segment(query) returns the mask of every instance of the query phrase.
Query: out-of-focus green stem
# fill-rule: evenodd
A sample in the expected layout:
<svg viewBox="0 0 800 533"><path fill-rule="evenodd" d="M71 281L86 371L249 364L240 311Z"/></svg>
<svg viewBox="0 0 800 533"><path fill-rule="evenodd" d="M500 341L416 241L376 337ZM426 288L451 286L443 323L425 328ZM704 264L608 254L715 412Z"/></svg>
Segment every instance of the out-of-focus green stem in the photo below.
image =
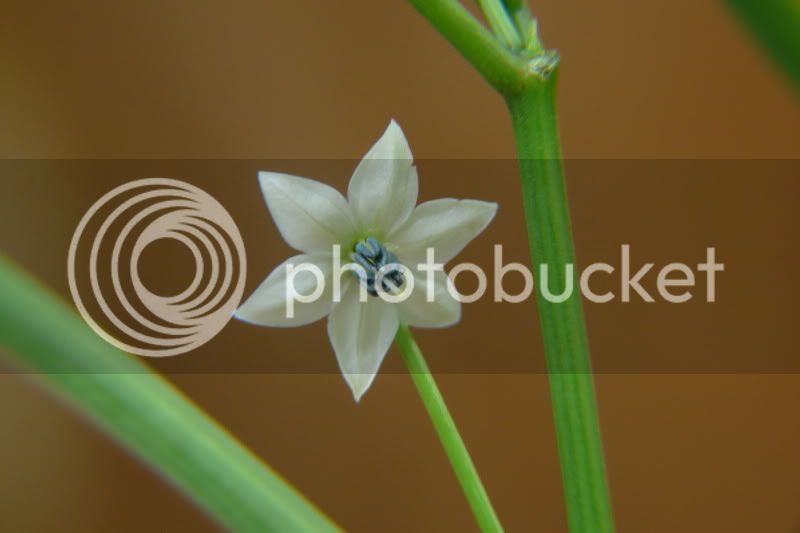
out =
<svg viewBox="0 0 800 533"><path fill-rule="evenodd" d="M459 482L472 509L474 515L482 531L487 532L499 532L503 530L480 478L457 428L422 354L407 326L401 325L396 337L396 341L409 371Z"/></svg>
<svg viewBox="0 0 800 533"><path fill-rule="evenodd" d="M99 337L60 300L0 254L0 347L7 351L15 365L67 401L71 406L171 482L224 527L233 531L253 532L276 531L338 531L334 524L276 473L263 463L166 381L136 359L113 348Z"/></svg>

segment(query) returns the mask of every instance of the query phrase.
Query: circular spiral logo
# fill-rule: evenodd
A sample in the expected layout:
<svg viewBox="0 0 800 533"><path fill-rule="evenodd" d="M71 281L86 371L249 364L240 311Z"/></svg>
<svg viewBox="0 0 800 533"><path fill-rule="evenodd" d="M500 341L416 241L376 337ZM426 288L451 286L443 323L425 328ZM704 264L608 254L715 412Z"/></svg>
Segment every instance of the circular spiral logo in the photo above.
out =
<svg viewBox="0 0 800 533"><path fill-rule="evenodd" d="M97 334L116 347L141 356L162 357L185 353L209 341L227 324L242 298L246 272L244 243L232 217L217 200L199 188L181 181L163 178L150 178L127 183L110 191L93 204L81 220L74 233L68 253L68 280L73 299L81 315ZM186 247L194 258L194 276L188 287L179 294L166 296L156 294L147 288L140 277L140 259L146 247L162 239L174 240ZM76 273L76 262L80 249L89 248L88 283L96 306L116 333L112 335L96 321L82 297ZM97 228L93 239L83 239L89 227Z"/></svg>

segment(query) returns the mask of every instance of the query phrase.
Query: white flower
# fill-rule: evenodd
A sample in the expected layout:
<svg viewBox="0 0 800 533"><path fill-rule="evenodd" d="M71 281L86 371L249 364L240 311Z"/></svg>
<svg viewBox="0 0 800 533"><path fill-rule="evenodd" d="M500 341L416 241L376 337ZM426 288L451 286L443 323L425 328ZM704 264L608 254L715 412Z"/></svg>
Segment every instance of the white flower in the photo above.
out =
<svg viewBox="0 0 800 533"><path fill-rule="evenodd" d="M460 303L449 290L447 276L441 269L433 274L432 301L428 299L429 273L417 270L416 265L426 262L427 248L433 248L437 264L446 264L487 226L496 213L497 204L472 200L441 199L416 205L418 190L417 171L405 136L396 122L392 121L383 135L359 163L350 181L346 198L333 188L316 181L273 172L259 172L259 180L268 207L282 236L288 244L302 253L278 266L235 313L236 318L258 325L280 327L306 325L329 315L328 332L339 366L357 402L370 386L396 334L400 323L416 327L447 327L459 321L461 313ZM413 289L404 301L395 304L385 301L375 285L377 268L386 263L399 263L408 268L404 275L390 272L383 279L392 278L397 284L381 286L389 293L405 283L405 276L413 275ZM366 277L358 278L348 271L339 277L341 300L334 301L333 250L338 244L347 264L350 257L365 267ZM323 287L318 299L298 301L286 297L290 279L296 294L309 295L318 287ZM324 280L324 285L308 270L294 270L300 264L316 265Z"/></svg>

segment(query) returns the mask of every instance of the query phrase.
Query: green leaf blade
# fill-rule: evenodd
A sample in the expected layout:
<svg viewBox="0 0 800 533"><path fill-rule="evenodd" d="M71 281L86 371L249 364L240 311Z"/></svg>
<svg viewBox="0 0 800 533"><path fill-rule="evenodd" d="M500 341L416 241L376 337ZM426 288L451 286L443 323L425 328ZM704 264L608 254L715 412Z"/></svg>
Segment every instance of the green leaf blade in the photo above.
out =
<svg viewBox="0 0 800 533"><path fill-rule="evenodd" d="M257 458L164 379L154 373L139 360L113 348L100 338L57 297L36 282L7 259L0 257L0 347L8 350L14 364L67 401L70 405L169 481L227 529L238 531L338 531L338 527L276 473Z"/></svg>
<svg viewBox="0 0 800 533"><path fill-rule="evenodd" d="M754 35L769 54L775 64L783 70L793 83L796 90L800 92L800 0L727 0L728 5L737 16Z"/></svg>

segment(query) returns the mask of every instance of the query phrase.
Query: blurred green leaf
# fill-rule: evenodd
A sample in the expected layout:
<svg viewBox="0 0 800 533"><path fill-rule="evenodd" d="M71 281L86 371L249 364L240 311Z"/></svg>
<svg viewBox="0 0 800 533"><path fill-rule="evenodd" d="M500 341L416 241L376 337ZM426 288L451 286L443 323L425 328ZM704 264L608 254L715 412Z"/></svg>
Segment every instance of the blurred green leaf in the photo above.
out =
<svg viewBox="0 0 800 533"><path fill-rule="evenodd" d="M769 53L773 60L791 79L796 89L800 89L800 0L727 0L728 4Z"/></svg>
<svg viewBox="0 0 800 533"><path fill-rule="evenodd" d="M112 347L100 338L56 296L35 281L0 254L0 347L9 350L13 362L47 388L63 397L77 410L173 484L227 529L238 531L336 531L337 527L292 487L165 380L153 372L139 360Z"/></svg>
<svg viewBox="0 0 800 533"><path fill-rule="evenodd" d="M525 8L525 0L501 0L507 10L511 13L521 9Z"/></svg>

